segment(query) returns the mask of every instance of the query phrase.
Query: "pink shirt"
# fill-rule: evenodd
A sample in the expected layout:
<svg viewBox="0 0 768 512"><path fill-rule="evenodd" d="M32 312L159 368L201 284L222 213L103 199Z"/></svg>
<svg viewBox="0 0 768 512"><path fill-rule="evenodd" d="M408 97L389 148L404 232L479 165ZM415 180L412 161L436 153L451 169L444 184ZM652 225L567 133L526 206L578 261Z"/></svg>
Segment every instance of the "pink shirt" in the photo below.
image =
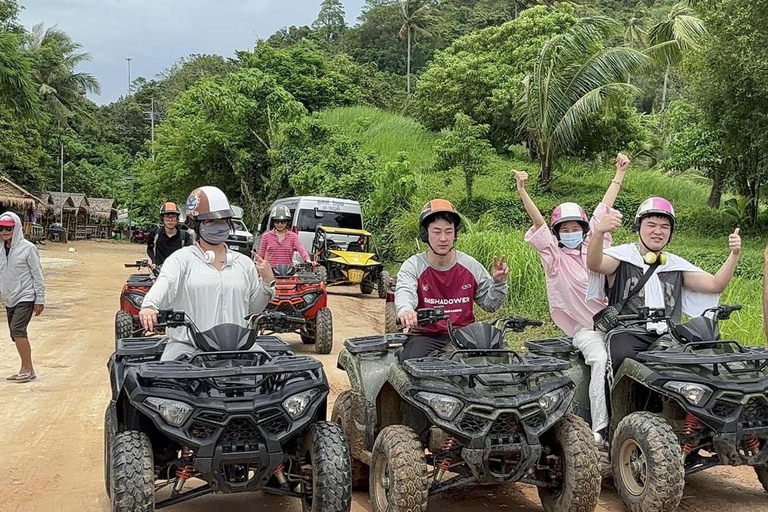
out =
<svg viewBox="0 0 768 512"><path fill-rule="evenodd" d="M547 292L551 316L555 324L569 336L573 336L579 327L593 328L592 316L605 307L607 303L604 298L600 300L586 300L588 285L588 270L586 265L587 249L591 235L600 221L609 213L617 213L617 211L609 208L601 202L596 209L590 221L590 231L580 248L572 249L560 246L558 240L546 224L537 228L533 227L525 234L525 239L540 255L546 276ZM605 234L604 246L609 247L612 242L611 234Z"/></svg>
<svg viewBox="0 0 768 512"><path fill-rule="evenodd" d="M258 254L263 259L268 249L270 255L269 262L272 267L281 264L293 265L293 252L297 250L304 261L310 261L310 257L306 250L301 243L297 234L291 231L286 231L284 241L280 242L277 237L276 231L273 229L264 233L262 237Z"/></svg>

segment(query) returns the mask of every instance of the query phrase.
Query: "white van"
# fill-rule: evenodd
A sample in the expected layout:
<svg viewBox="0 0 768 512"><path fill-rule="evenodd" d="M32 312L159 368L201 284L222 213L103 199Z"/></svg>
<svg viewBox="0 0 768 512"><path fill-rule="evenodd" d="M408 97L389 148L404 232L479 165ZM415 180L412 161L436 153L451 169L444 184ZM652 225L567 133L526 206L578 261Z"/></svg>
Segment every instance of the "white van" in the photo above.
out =
<svg viewBox="0 0 768 512"><path fill-rule="evenodd" d="M263 217L255 235L253 250L258 251L263 233L273 227L271 216L272 211L276 205L285 205L290 209L292 217L291 230L297 233L304 248L311 254L316 227L321 224L330 227L339 227L353 229L363 229L362 211L359 202L346 199L309 196L301 196L276 200ZM356 237L340 236L337 242L344 248L349 241L356 240ZM299 263L301 260L297 252L293 254L294 262Z"/></svg>

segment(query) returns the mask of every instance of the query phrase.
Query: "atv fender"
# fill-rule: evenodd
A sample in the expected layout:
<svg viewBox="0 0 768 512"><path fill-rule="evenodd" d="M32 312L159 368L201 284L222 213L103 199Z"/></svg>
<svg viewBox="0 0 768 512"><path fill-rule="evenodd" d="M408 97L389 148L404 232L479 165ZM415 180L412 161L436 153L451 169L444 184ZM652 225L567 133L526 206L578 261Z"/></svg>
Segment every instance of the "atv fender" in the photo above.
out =
<svg viewBox="0 0 768 512"><path fill-rule="evenodd" d="M615 376L610 394L612 430L615 430L622 419L633 412L649 409L643 405L637 405L637 391L642 389L644 394L648 397L655 395L660 396L659 390L650 387L645 383L654 373L650 368L635 360L627 358L624 362ZM648 412L662 412L652 410Z"/></svg>

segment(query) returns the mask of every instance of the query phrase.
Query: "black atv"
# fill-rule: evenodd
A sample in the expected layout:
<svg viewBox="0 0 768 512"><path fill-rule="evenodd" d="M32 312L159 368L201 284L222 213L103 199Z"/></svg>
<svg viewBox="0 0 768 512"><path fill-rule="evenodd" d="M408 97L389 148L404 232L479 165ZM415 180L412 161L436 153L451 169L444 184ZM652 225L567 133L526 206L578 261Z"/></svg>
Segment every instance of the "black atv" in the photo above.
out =
<svg viewBox="0 0 768 512"><path fill-rule="evenodd" d="M288 344L273 336L258 337L256 330L228 323L200 333L181 311L161 311L158 319L167 328L186 327L197 349L192 357L182 361L159 361L168 338L123 338L108 363L113 397L105 413L105 483L113 512L151 511L207 494L262 491L300 498L304 512L349 512L351 505L351 476L349 452L340 427L325 420L329 387L321 363L309 357L293 355ZM183 491L189 479L202 481L191 489ZM263 321L272 321L282 313L267 313Z"/></svg>
<svg viewBox="0 0 768 512"><path fill-rule="evenodd" d="M611 419L609 428L610 458L613 478L620 497L631 512L670 512L676 509L682 498L685 476L719 465L753 465L763 487L768 490L768 349L764 347L743 347L735 341L720 341L718 321L727 319L742 307L724 305L707 311L710 316L697 317L684 324L674 325L662 309L642 308L638 314L617 317L621 328L644 327L649 322L668 322L669 332L636 358L624 360L612 381L609 404ZM534 353L570 360L574 368L567 373L577 382L576 408L589 418L588 387L590 374L580 355L570 346L570 339L530 342L526 345Z"/></svg>
<svg viewBox="0 0 768 512"><path fill-rule="evenodd" d="M521 482L537 485L544 510L551 512L594 511L600 491L598 455L590 429L583 420L569 413L575 385L563 372L571 365L548 356L523 355L503 348L505 330L522 332L526 326L542 324L522 318L508 318L497 321L496 326L478 322L454 331L442 307L418 311L420 326L446 320L455 351L435 352L429 357L398 362L397 353L410 336L401 333L348 339L337 363L347 371L352 389L338 396L331 419L343 428L351 449L353 487L369 487L373 512L425 512L430 495L470 485Z"/></svg>

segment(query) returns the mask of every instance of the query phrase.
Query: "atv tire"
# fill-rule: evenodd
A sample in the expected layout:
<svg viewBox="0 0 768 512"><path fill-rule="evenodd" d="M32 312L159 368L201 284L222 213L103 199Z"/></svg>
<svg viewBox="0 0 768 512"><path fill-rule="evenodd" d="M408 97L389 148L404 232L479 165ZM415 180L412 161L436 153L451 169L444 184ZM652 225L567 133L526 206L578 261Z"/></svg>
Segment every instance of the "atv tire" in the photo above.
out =
<svg viewBox="0 0 768 512"><path fill-rule="evenodd" d="M113 430L114 430L110 408L106 408L104 420L104 480L106 493L108 497L111 497L111 462L112 464L111 450L114 440Z"/></svg>
<svg viewBox="0 0 768 512"><path fill-rule="evenodd" d="M129 311L123 310L118 310L115 316L115 340L132 337L135 330L134 325L133 317Z"/></svg>
<svg viewBox="0 0 768 512"><path fill-rule="evenodd" d="M327 269L324 266L318 265L315 270L314 272L316 275L319 281L324 282L322 283L327 283L328 275Z"/></svg>
<svg viewBox="0 0 768 512"><path fill-rule="evenodd" d="M362 294L370 294L374 291L375 285L373 281L364 281L360 283L360 290Z"/></svg>
<svg viewBox="0 0 768 512"><path fill-rule="evenodd" d="M354 458L350 440L350 433L355 428L352 413L352 398L351 391L347 390L340 394L336 400L332 412L331 421L339 426L342 430L348 443L351 461L351 468L352 486L353 490L364 490L368 488L369 474L369 470L368 466L359 460Z"/></svg>
<svg viewBox="0 0 768 512"><path fill-rule="evenodd" d="M679 441L672 428L663 418L648 412L637 412L629 415L620 422L613 437L611 449L611 457L614 480L614 484L623 503L630 512L673 512L682 500L685 477L682 455Z"/></svg>
<svg viewBox="0 0 768 512"><path fill-rule="evenodd" d="M389 273L385 270L380 273L377 285L378 291L378 298L386 299L387 295L390 277Z"/></svg>
<svg viewBox="0 0 768 512"><path fill-rule="evenodd" d="M572 512L593 511L597 505L601 486L601 475L599 465L599 456L590 427L585 421L575 415L568 413L553 428L550 433L556 446L555 452L559 453L562 457L563 479L559 488L555 490L548 487L539 487L538 492L543 507L546 512Z"/></svg>
<svg viewBox="0 0 768 512"><path fill-rule="evenodd" d="M112 512L153 512L155 503L154 488L154 468L152 447L149 438L145 433L136 431L125 431L117 433L114 437L111 452L111 506Z"/></svg>
<svg viewBox="0 0 768 512"><path fill-rule="evenodd" d="M754 469L757 475L759 481L762 485L763 489L768 493L768 465L762 465L760 466L754 466Z"/></svg>
<svg viewBox="0 0 768 512"><path fill-rule="evenodd" d="M303 458L311 462L312 482L311 494L302 498L302 512L347 512L351 509L352 489L352 481L349 450L346 440L340 427L332 422L322 421L311 425L303 439L302 454Z"/></svg>
<svg viewBox="0 0 768 512"><path fill-rule="evenodd" d="M418 436L410 427L403 425L392 425L383 429L377 437L372 452L369 485L371 512L425 512L427 508L429 482L424 450Z"/></svg>
<svg viewBox="0 0 768 512"><path fill-rule="evenodd" d="M397 320L397 314L395 304L394 302L387 302L385 305L385 333L398 333Z"/></svg>
<svg viewBox="0 0 768 512"><path fill-rule="evenodd" d="M321 354L328 354L331 352L333 345L333 333L332 314L330 308L321 308L317 313L315 321L315 345L316 353Z"/></svg>

